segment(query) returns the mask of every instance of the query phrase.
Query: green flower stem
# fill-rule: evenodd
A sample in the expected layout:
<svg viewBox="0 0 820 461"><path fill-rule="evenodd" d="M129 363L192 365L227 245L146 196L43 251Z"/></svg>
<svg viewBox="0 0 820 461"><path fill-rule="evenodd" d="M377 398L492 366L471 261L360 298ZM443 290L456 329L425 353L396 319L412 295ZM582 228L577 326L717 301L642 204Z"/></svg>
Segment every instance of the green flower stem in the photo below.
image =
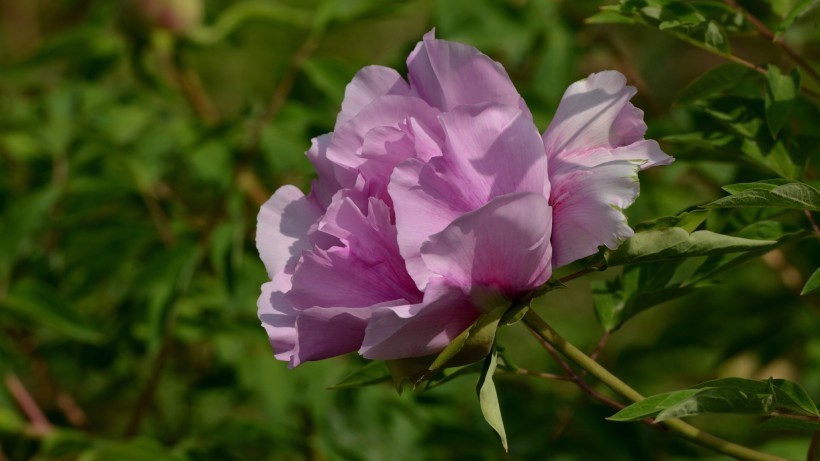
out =
<svg viewBox="0 0 820 461"><path fill-rule="evenodd" d="M524 318L524 322L540 337L588 373L595 377L619 395L631 402L637 402L644 399L642 395L565 339L530 308ZM671 420L663 423L670 431L681 437L699 445L738 459L753 461L784 461L784 458L760 452L747 447L730 442L705 432L680 420Z"/></svg>

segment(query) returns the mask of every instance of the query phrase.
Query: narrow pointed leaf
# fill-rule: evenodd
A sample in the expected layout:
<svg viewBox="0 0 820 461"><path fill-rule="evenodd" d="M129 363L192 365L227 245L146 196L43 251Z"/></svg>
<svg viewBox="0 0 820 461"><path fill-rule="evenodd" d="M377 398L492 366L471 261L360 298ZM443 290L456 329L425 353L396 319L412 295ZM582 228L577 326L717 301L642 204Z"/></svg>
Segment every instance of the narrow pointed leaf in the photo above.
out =
<svg viewBox="0 0 820 461"><path fill-rule="evenodd" d="M808 294L820 289L820 267L814 271L814 272L809 278L806 283L801 292L801 296L802 295Z"/></svg>
<svg viewBox="0 0 820 461"><path fill-rule="evenodd" d="M759 189L746 189L732 195L717 200L706 205L705 208L763 207L774 207L814 211L820 211L820 191L807 184L798 182L790 182L771 188L764 186Z"/></svg>
<svg viewBox="0 0 820 461"><path fill-rule="evenodd" d="M772 138L776 138L781 128L787 123L797 97L799 93L800 83L800 77L799 73L796 69L787 75L783 75L778 67L770 64L767 74L767 92L765 102L766 118Z"/></svg>
<svg viewBox="0 0 820 461"><path fill-rule="evenodd" d="M798 384L794 382L782 379L772 379L771 381L775 390L776 403L778 407L786 408L795 412L817 417L820 418L820 414L816 405L804 388Z"/></svg>
<svg viewBox="0 0 820 461"><path fill-rule="evenodd" d="M482 413L488 424L494 429L500 440L503 446L505 451L508 451L507 439L493 377L497 366L497 354L494 350L485 360L483 369L476 388Z"/></svg>
<svg viewBox="0 0 820 461"><path fill-rule="evenodd" d="M789 13L778 26L775 32L775 40L779 40L784 33L797 21L803 16L815 7L820 7L820 0L798 0Z"/></svg>
<svg viewBox="0 0 820 461"><path fill-rule="evenodd" d="M611 266L651 261L656 261L672 259L747 251L778 244L774 240L754 240L720 234L709 231L696 231L690 234L687 230L679 227L672 228L652 230L638 233L623 243L618 249L607 251L606 256L607 263Z"/></svg>
<svg viewBox="0 0 820 461"><path fill-rule="evenodd" d="M764 415L771 413L774 407L774 400L771 394L762 395L733 389L717 388L704 389L689 398L667 407L655 417L655 422L707 413L734 413Z"/></svg>
<svg viewBox="0 0 820 461"><path fill-rule="evenodd" d="M668 406L672 406L697 394L701 390L695 389L687 389L685 390L675 391L666 393L658 394L632 404L624 408L615 414L607 418L608 420L625 422L628 421L637 421L649 417L653 417Z"/></svg>

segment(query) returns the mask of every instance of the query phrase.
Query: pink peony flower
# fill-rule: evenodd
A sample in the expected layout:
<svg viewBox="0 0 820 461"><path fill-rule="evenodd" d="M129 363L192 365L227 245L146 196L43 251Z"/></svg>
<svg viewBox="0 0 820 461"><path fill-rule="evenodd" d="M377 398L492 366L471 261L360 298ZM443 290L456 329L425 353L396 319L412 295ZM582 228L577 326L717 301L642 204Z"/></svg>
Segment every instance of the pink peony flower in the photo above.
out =
<svg viewBox="0 0 820 461"><path fill-rule="evenodd" d="M258 217L257 246L272 281L263 284L257 311L278 359L289 361L290 366L356 351L367 358L387 360L428 355L440 351L482 313L500 305L509 305L548 281L553 269L597 252L601 244L613 249L633 234L622 211L638 196L637 170L672 162L655 141L642 139L646 130L642 112L629 102L635 91L617 71L597 73L568 87L552 122L542 137L503 67L470 46L436 39L430 31L408 57L408 82L390 67L370 66L359 71L347 88L333 133L317 137L307 154L319 174L307 196L293 186L282 186L262 208Z"/></svg>

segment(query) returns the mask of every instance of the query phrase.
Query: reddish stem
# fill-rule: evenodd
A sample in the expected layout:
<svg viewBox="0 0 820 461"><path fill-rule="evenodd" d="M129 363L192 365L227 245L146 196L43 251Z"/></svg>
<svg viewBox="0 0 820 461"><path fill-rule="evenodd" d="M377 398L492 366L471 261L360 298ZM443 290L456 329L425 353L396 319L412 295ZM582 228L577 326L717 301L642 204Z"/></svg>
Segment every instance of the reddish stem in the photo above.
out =
<svg viewBox="0 0 820 461"><path fill-rule="evenodd" d="M15 373L9 371L5 376L5 384L18 406L30 421L35 432L43 434L50 432L53 427L44 414L37 403L27 390Z"/></svg>

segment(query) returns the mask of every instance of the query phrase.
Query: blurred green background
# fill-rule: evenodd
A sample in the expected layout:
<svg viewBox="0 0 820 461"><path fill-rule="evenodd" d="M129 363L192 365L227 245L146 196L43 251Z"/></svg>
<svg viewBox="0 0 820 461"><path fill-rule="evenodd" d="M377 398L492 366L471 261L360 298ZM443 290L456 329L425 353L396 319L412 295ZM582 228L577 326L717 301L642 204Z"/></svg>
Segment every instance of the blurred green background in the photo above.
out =
<svg viewBox="0 0 820 461"><path fill-rule="evenodd" d="M435 26L438 37L472 44L504 64L543 130L568 84L597 70L619 69L640 92L633 102L645 111L651 137L662 138L716 125L694 107L675 103L681 89L723 59L646 26L586 24L602 2L538 0L268 0L178 0L167 3L178 10L170 15L145 14L146 0L0 0L0 375L0 460L593 460L706 459L714 455L645 426L604 421L612 412L565 382L501 375L497 381L511 449L506 456L479 412L473 375L423 393L407 390L399 397L389 383L356 390L326 390L365 361L352 355L290 369L274 358L256 315L256 297L266 275L253 244L257 208L282 183L307 187L313 173L304 153L311 137L331 131L348 81L365 64L384 64L405 72L404 59L423 34ZM613 335L600 360L643 393L664 392L721 376L779 377L801 381L815 400L820 399L820 309L817 296L799 297L800 289L820 258L816 242L802 242L775 251L723 275L716 286L642 314ZM642 173L642 195L629 211L632 223L672 214L722 196L721 185L772 176L694 143L663 142L676 164ZM612 279L617 270L574 281L539 301L539 311L564 335L589 352L603 334L594 317L588 279ZM694 421L726 437L798 459L810 443L805 435L763 433L754 429L756 418L712 417ZM559 371L521 324L501 331L502 344L517 364L537 371ZM786 38L809 59L820 58L820 30L816 11L791 28ZM774 46L740 30L731 43L749 61L789 64ZM811 141L800 155L817 158L817 106L802 101L795 122ZM18 382L29 392L51 425L31 424L14 397ZM762 217L752 212L719 215L711 225L739 228ZM789 7L753 1L743 4L768 21ZM806 226L800 214L783 219L785 223Z"/></svg>

